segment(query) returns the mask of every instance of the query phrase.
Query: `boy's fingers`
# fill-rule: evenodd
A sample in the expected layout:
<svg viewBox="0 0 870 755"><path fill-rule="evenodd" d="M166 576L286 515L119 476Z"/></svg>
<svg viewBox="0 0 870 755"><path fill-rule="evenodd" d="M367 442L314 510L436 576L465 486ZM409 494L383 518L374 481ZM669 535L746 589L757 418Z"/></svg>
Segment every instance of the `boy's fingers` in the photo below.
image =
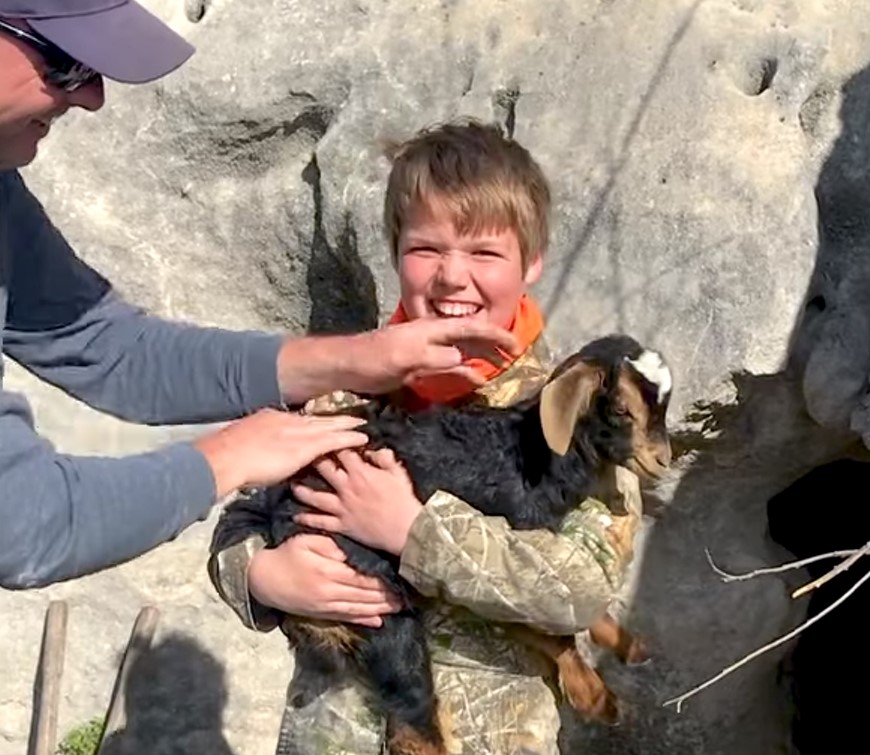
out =
<svg viewBox="0 0 870 755"><path fill-rule="evenodd" d="M336 495L332 493L324 491L316 491L301 485L293 483L291 489L300 502L326 513L332 515L332 518L336 518L344 511L340 501ZM301 514L293 518L303 524L306 524L299 519L305 514Z"/></svg>
<svg viewBox="0 0 870 755"><path fill-rule="evenodd" d="M385 611L397 611L401 603L397 600L390 600L387 591L381 587L375 590L365 590L345 585L338 585L332 592L332 602L342 601L349 603L355 603L361 606L366 606L370 614L381 613Z"/></svg>
<svg viewBox="0 0 870 755"><path fill-rule="evenodd" d="M392 450L388 448L383 448L373 451L368 451L364 452L364 457L374 465L382 469L387 470L391 469L399 464Z"/></svg>
<svg viewBox="0 0 870 755"><path fill-rule="evenodd" d="M394 609L385 603L377 604L361 604L349 601L337 601L328 605L328 611L333 614L345 616L351 616L359 618L369 618L384 615L382 614L393 613Z"/></svg>
<svg viewBox="0 0 870 755"><path fill-rule="evenodd" d="M314 465L316 469L327 483L331 485L333 489L338 490L345 480L347 476L345 470L338 465L335 460L329 457L325 457Z"/></svg>
<svg viewBox="0 0 870 755"><path fill-rule="evenodd" d="M336 455L339 461L347 474L354 474L364 470L365 465L360 454L355 451L349 450L340 450Z"/></svg>
<svg viewBox="0 0 870 755"><path fill-rule="evenodd" d="M338 517L330 515L321 515L306 513L293 516L294 521L302 525L329 532L342 534L344 530L341 521Z"/></svg>
<svg viewBox="0 0 870 755"><path fill-rule="evenodd" d="M370 627L373 629L380 629L384 624L384 620L379 616L374 616L369 619L357 619L352 617L344 619L337 619L340 621L348 621L352 624L358 624L364 627Z"/></svg>
<svg viewBox="0 0 870 755"><path fill-rule="evenodd" d="M308 533L297 536L300 540L304 540L302 545L312 552L329 560L343 563L347 561L347 556L341 548L337 545L333 539L325 535L311 534L306 534ZM353 574L357 573L348 567Z"/></svg>

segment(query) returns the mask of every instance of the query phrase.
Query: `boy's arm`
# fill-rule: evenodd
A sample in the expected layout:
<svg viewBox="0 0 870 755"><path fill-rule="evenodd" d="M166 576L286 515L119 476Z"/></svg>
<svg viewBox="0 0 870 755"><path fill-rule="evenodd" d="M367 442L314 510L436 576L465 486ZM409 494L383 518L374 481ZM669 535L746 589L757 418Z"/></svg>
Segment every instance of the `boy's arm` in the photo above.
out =
<svg viewBox="0 0 870 755"><path fill-rule="evenodd" d="M207 567L210 580L221 599L230 606L247 628L254 630L268 632L275 628L279 622L278 612L261 604L250 593L248 586L248 574L251 562L256 552L265 547L265 538L259 534L253 534L242 541L212 553L209 558Z"/></svg>
<svg viewBox="0 0 870 755"><path fill-rule="evenodd" d="M567 520L559 535L546 530L514 530L503 517L484 516L462 500L441 490L430 498L413 524L401 561L400 574L424 595L460 605L489 620L525 624L544 632L562 635L577 633L594 622L620 588L626 567L632 558L632 545L641 514L638 479L627 470L619 469L617 483L621 504L629 513L619 516L612 515L603 501L589 498Z"/></svg>
<svg viewBox="0 0 870 755"><path fill-rule="evenodd" d="M219 596L233 609L245 626L251 629L269 632L280 623L280 616L278 612L259 603L248 591L248 575L253 556L266 546L270 525L268 513L270 505L269 493L274 493L274 488L251 492L228 505L221 513L212 535L207 570L211 581Z"/></svg>

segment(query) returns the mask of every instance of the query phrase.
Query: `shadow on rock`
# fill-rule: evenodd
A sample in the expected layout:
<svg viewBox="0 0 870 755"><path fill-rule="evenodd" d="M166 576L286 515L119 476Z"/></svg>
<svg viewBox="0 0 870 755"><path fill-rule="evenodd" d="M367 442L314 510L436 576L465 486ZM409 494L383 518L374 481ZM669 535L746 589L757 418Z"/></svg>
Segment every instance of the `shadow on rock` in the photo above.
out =
<svg viewBox="0 0 870 755"><path fill-rule="evenodd" d="M663 704L693 690L754 651L796 628L814 608L827 604L861 576L861 570L813 599L792 600L791 591L813 578L802 570L725 583L707 560L706 548L720 569L741 574L836 548L857 547L869 538L866 529L843 535L866 524L866 516L850 515L850 505L866 507L861 496L846 493L843 468L833 466L824 481L799 491L789 486L818 467L843 458L869 458L859 436L870 437L870 406L867 390L870 367L870 123L870 69L864 69L845 83L840 117L843 128L820 172L815 191L818 207L818 245L814 272L804 297L805 310L793 327L789 356L782 371L772 375L732 374L733 393L720 402L695 406L686 431L675 438L675 475L652 492L650 503L664 500L638 546L640 563L624 623L649 642L654 658L646 668L624 668L602 656L601 673L624 703L624 725L609 730L572 722L565 727L563 752L594 752L598 755L764 755L793 752L802 744L802 755L834 751L829 735L822 746L810 745L811 737L841 729L847 691L832 665L860 680L861 671L850 658L861 642L845 643L833 623L808 635L802 651L792 660L796 640L757 657L684 701L681 711ZM854 595L860 600L840 616L856 628L866 596ZM812 683L801 695L796 693L795 674ZM773 537L768 522L768 502L777 515ZM796 717L797 708L818 703L820 707ZM800 115L806 132L810 112L806 103ZM817 91L810 97L816 110L824 104ZM825 647L825 656L812 659L811 649ZM870 478L865 466L857 472Z"/></svg>
<svg viewBox="0 0 870 755"><path fill-rule="evenodd" d="M349 214L345 214L342 228L334 245L330 242L324 219L324 203L321 172L315 154L303 172L303 179L312 188L315 218L311 252L306 278L311 304L308 329L311 334L348 333L374 329L378 324L378 308L376 287L372 273L360 257L356 233Z"/></svg>
<svg viewBox="0 0 870 755"><path fill-rule="evenodd" d="M236 755L223 737L223 712L227 699L227 688L224 669L218 660L194 640L182 635L173 633L138 656L131 668L125 689L126 727L107 737L100 755Z"/></svg>

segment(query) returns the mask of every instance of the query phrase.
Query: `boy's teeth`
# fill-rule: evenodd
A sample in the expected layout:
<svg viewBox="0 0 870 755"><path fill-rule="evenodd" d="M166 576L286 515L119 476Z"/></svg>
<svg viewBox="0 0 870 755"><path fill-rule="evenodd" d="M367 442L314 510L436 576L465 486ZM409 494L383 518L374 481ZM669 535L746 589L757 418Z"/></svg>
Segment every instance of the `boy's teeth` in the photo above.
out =
<svg viewBox="0 0 870 755"><path fill-rule="evenodd" d="M479 305L451 302L437 302L432 304L437 313L444 316L461 317L475 314L480 309Z"/></svg>

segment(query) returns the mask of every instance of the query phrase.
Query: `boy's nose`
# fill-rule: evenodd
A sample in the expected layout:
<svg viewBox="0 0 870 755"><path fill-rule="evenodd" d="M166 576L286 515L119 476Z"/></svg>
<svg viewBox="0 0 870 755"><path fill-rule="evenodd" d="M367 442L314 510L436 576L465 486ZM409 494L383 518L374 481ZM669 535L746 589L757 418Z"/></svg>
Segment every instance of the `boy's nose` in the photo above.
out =
<svg viewBox="0 0 870 755"><path fill-rule="evenodd" d="M454 253L449 253L442 256L439 271L438 279L441 284L447 287L454 288L463 288L467 284L468 278L468 267L463 255Z"/></svg>

